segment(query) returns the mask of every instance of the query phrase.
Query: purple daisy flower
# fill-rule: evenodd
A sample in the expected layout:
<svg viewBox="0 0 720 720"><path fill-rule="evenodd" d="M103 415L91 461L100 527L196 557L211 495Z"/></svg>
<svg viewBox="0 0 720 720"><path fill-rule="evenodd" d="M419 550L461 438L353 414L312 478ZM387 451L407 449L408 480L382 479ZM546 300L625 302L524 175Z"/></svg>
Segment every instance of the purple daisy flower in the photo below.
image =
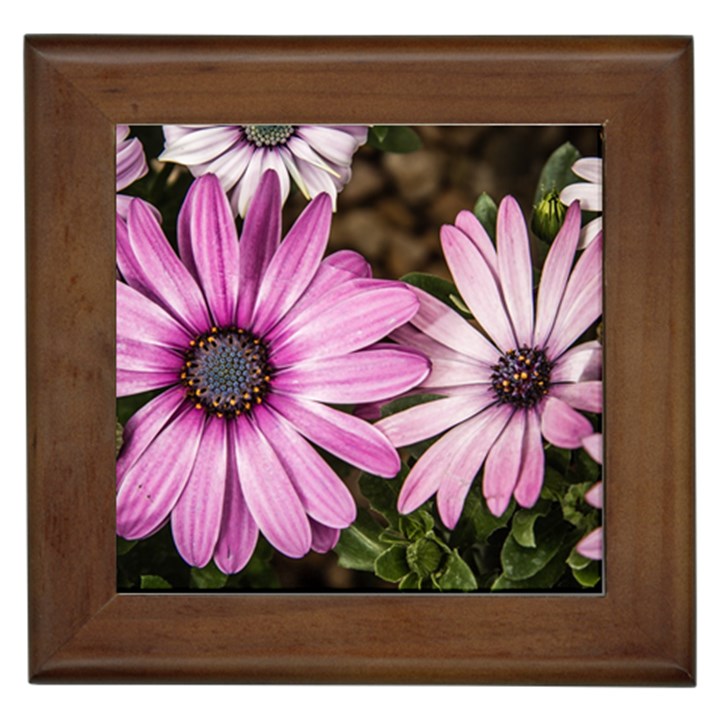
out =
<svg viewBox="0 0 720 720"><path fill-rule="evenodd" d="M275 548L292 558L304 556L311 548L324 553L336 543L339 530L353 522L356 512L353 496L312 444L362 469L392 478L401 467L397 451L376 427L328 405L371 401L412 387L428 374L429 361L412 348L370 346L410 319L419 306L415 295L401 283L366 278L366 263L353 252L340 252L322 260L330 231L331 200L323 193L310 203L281 243L281 190L275 172L267 172L261 180L238 239L231 210L217 178L208 174L192 184L178 218L179 259L170 247L153 213L138 199L130 203L126 233L118 235L118 266L125 281L117 283L117 395L167 388L129 419L117 465L117 532L126 539L146 538L169 520L179 553L191 566L204 566L213 558L223 573L237 572L248 562L260 531Z"/></svg>
<svg viewBox="0 0 720 720"><path fill-rule="evenodd" d="M116 125L116 192L125 189L148 172L148 168L143 147L139 139L128 137L131 129L126 125ZM128 206L132 198L125 195L117 195L117 209L122 217L126 217Z"/></svg>
<svg viewBox="0 0 720 720"><path fill-rule="evenodd" d="M544 474L543 438L562 448L577 448L593 430L590 421L578 411L602 412L601 347L596 341L570 347L602 313L602 238L598 234L573 267L580 229L580 207L574 202L548 254L539 286L536 311L533 295L533 280L527 229L520 209L513 197L505 197L498 210L497 250L473 213L461 211L454 226L442 226L441 237L444 255L460 293L483 331L484 335L441 301L415 288L421 307L408 325L394 332L391 338L427 354L433 366L419 391L445 396L387 417L376 424L398 448L444 433L416 462L405 481L397 502L401 513L410 513L436 493L439 514L449 529L457 525L470 484L484 463L483 492L490 510L498 517L506 510L512 495L522 507L532 507L540 495Z"/></svg>
<svg viewBox="0 0 720 720"><path fill-rule="evenodd" d="M581 539L576 547L576 551L583 556L593 560L602 560L603 554L603 528L600 526ZM582 445L591 457L598 463L602 464L602 433L594 433L583 439ZM603 499L602 482L597 482L585 493L585 500L591 506L599 509L603 509Z"/></svg>
<svg viewBox="0 0 720 720"><path fill-rule="evenodd" d="M164 125L165 149L158 159L186 165L196 177L209 173L217 175L225 191L229 194L231 205L236 214L244 217L251 199L265 170L272 169L279 174L283 204L287 198L292 180L308 200L322 193L329 194L335 211L337 194L351 178L350 167L352 156L367 139L367 126L275 125Z"/></svg>

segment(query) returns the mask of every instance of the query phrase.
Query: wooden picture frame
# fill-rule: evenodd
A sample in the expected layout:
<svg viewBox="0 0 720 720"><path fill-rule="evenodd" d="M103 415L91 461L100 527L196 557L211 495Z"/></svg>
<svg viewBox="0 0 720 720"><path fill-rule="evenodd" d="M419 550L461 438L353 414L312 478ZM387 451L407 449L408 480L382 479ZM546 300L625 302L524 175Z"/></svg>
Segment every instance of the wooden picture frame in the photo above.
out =
<svg viewBox="0 0 720 720"><path fill-rule="evenodd" d="M185 38L31 36L26 39L26 118L30 681L38 682L82 681L643 684L692 685L695 681L692 40L685 38ZM603 124L605 131L605 297L606 589L605 596L218 594L117 594L115 571L114 438L115 361L114 174L115 123L226 122L240 116L254 121L515 124Z"/></svg>

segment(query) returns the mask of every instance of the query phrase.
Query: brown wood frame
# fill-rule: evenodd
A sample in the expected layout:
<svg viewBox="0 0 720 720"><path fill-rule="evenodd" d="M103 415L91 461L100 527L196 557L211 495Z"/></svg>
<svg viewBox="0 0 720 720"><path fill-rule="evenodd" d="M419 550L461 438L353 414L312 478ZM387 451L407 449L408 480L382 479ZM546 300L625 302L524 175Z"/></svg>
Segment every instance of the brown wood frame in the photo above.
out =
<svg viewBox="0 0 720 720"><path fill-rule="evenodd" d="M695 684L692 41L687 38L178 38L34 36L26 38L26 121L30 668L31 681L104 681ZM606 596L207 595L120 595L116 592L114 514L114 123L227 122L240 118L257 122L310 122L604 124L606 137L605 174L606 526Z"/></svg>

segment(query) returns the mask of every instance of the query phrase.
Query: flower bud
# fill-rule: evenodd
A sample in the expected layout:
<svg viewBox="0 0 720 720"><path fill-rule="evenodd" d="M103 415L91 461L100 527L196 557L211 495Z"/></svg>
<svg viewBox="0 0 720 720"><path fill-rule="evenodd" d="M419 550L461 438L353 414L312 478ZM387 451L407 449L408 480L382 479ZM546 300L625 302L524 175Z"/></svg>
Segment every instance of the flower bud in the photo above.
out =
<svg viewBox="0 0 720 720"><path fill-rule="evenodd" d="M534 208L531 223L531 228L534 234L543 241L549 244L554 240L563 223L568 208L560 201L559 194L556 190L553 190L546 194Z"/></svg>
<svg viewBox="0 0 720 720"><path fill-rule="evenodd" d="M425 578L435 571L439 568L443 553L437 543L430 539L423 538L408 546L406 558L409 568L421 578Z"/></svg>

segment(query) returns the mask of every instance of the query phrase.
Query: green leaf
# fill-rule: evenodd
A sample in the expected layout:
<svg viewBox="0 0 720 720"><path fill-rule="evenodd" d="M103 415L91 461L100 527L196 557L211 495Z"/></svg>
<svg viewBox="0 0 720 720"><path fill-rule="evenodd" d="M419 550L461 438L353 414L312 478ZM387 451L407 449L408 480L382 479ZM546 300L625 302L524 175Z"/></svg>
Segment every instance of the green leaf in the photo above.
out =
<svg viewBox="0 0 720 720"><path fill-rule="evenodd" d="M551 503L545 500L539 500L532 509L521 509L513 516L511 532L517 543L523 547L530 548L535 548L536 544L534 530L535 523L538 518L547 516L551 509Z"/></svg>
<svg viewBox="0 0 720 720"><path fill-rule="evenodd" d="M408 467L403 463L400 471L396 477L391 479L379 477L365 473L359 478L359 486L362 493L368 500L372 508L385 517L394 528L398 528L399 516L396 507L400 489L409 471Z"/></svg>
<svg viewBox="0 0 720 720"><path fill-rule="evenodd" d="M387 136L389 130L389 126L373 126L370 130L371 135L375 136L378 142L382 143Z"/></svg>
<svg viewBox="0 0 720 720"><path fill-rule="evenodd" d="M381 417L384 418L415 406L445 397L437 394L426 393L406 397L398 398L384 405L381 409Z"/></svg>
<svg viewBox="0 0 720 720"><path fill-rule="evenodd" d="M155 575L141 575L140 580L140 585L141 589L149 590L150 589L172 589L172 586L166 580L159 576Z"/></svg>
<svg viewBox="0 0 720 720"><path fill-rule="evenodd" d="M386 152L399 153L407 153L416 151L422 148L423 144L419 135L409 127L391 125L393 126L375 126L369 135L368 142L371 146Z"/></svg>
<svg viewBox="0 0 720 720"><path fill-rule="evenodd" d="M515 581L524 580L535 575L547 565L559 552L565 539L567 529L563 525L556 510L549 516L538 519L535 534L536 547L530 548L521 546L515 539L512 533L508 535L501 551L501 562L504 575L509 579Z"/></svg>
<svg viewBox="0 0 720 720"><path fill-rule="evenodd" d="M593 483L589 482L569 485L567 490L562 498L561 503L564 518L578 528L588 530L597 525L598 512L586 503L585 499L585 495Z"/></svg>
<svg viewBox="0 0 720 720"><path fill-rule="evenodd" d="M576 463L576 473L577 477L580 482L588 482L593 483L600 479L600 465L594 461L584 449L576 453L577 458Z"/></svg>
<svg viewBox="0 0 720 720"><path fill-rule="evenodd" d="M591 588L597 585L601 578L600 569L600 563L597 561L591 561L586 567L579 569L573 569L573 575L580 585L584 587Z"/></svg>
<svg viewBox="0 0 720 720"><path fill-rule="evenodd" d="M434 527L434 521L431 515L427 512L423 510L418 510L409 515L404 515L399 517L399 527L400 531L408 540L413 541L426 536Z"/></svg>
<svg viewBox="0 0 720 720"><path fill-rule="evenodd" d="M334 550L338 557L338 564L344 568L374 572L374 564L377 557L387 549L388 545L378 538L383 529L370 515L367 511L360 508L355 523L341 532L340 538Z"/></svg>
<svg viewBox="0 0 720 720"><path fill-rule="evenodd" d="M468 494L460 520L456 529L452 534L450 544L454 546L472 545L474 543L487 543L488 539L496 530L506 527L516 507L513 499L501 517L494 516L490 511L479 489L479 483L477 477L474 486Z"/></svg>
<svg viewBox="0 0 720 720"><path fill-rule="evenodd" d="M566 142L552 153L542 170L535 194L534 203L538 204L545 195L553 190L559 191L570 184L582 181L571 170L572 165L580 158L580 153L570 142Z"/></svg>
<svg viewBox="0 0 720 720"><path fill-rule="evenodd" d="M422 585L422 581L420 577L414 573L411 572L402 579L398 586L398 589L403 590L417 590L421 589Z"/></svg>
<svg viewBox="0 0 720 720"><path fill-rule="evenodd" d="M118 556L122 556L127 554L131 550L134 548L138 541L136 540L127 540L118 536L116 538L116 552Z"/></svg>
<svg viewBox="0 0 720 720"><path fill-rule="evenodd" d="M559 448L555 446L548 446L545 451L546 465L551 467L558 473L563 475L567 472L571 458L571 450Z"/></svg>
<svg viewBox="0 0 720 720"><path fill-rule="evenodd" d="M541 496L542 498L561 502L570 484L563 474L552 468L546 465L545 474Z"/></svg>
<svg viewBox="0 0 720 720"><path fill-rule="evenodd" d="M378 556L374 563L374 572L380 578L389 582L399 582L411 571L406 560L406 550L404 546L398 545L393 545Z"/></svg>
<svg viewBox="0 0 720 720"><path fill-rule="evenodd" d="M212 561L203 568L192 568L190 574L190 586L199 589L219 589L225 587L228 580L228 576L221 572Z"/></svg>
<svg viewBox="0 0 720 720"><path fill-rule="evenodd" d="M116 459L118 455L123 444L123 434L124 430L123 426L120 421L116 419L115 443L116 455Z"/></svg>
<svg viewBox="0 0 720 720"><path fill-rule="evenodd" d="M498 209L496 203L485 191L477 200L474 207L473 212L485 230L493 241L495 240L496 226Z"/></svg>
<svg viewBox="0 0 720 720"><path fill-rule="evenodd" d="M574 549L573 549L565 562L574 570L581 570L587 567L592 561L591 559L587 558L579 553Z"/></svg>
<svg viewBox="0 0 720 720"><path fill-rule="evenodd" d="M420 289L433 296L455 311L467 318L473 318L472 314L462 301L460 294L456 286L450 281L431 274L419 272L411 272L401 277L400 280Z"/></svg>
<svg viewBox="0 0 720 720"><path fill-rule="evenodd" d="M470 591L478 589L477 582L472 571L465 561L460 556L457 550L453 550L453 553L448 557L443 571L436 579L439 588L445 590L453 590Z"/></svg>
<svg viewBox="0 0 720 720"><path fill-rule="evenodd" d="M556 584L563 576L566 568L562 554L557 554L549 563L533 576L522 580L513 580L508 578L506 574L500 575L490 588L494 591L505 590L545 590L553 588Z"/></svg>

